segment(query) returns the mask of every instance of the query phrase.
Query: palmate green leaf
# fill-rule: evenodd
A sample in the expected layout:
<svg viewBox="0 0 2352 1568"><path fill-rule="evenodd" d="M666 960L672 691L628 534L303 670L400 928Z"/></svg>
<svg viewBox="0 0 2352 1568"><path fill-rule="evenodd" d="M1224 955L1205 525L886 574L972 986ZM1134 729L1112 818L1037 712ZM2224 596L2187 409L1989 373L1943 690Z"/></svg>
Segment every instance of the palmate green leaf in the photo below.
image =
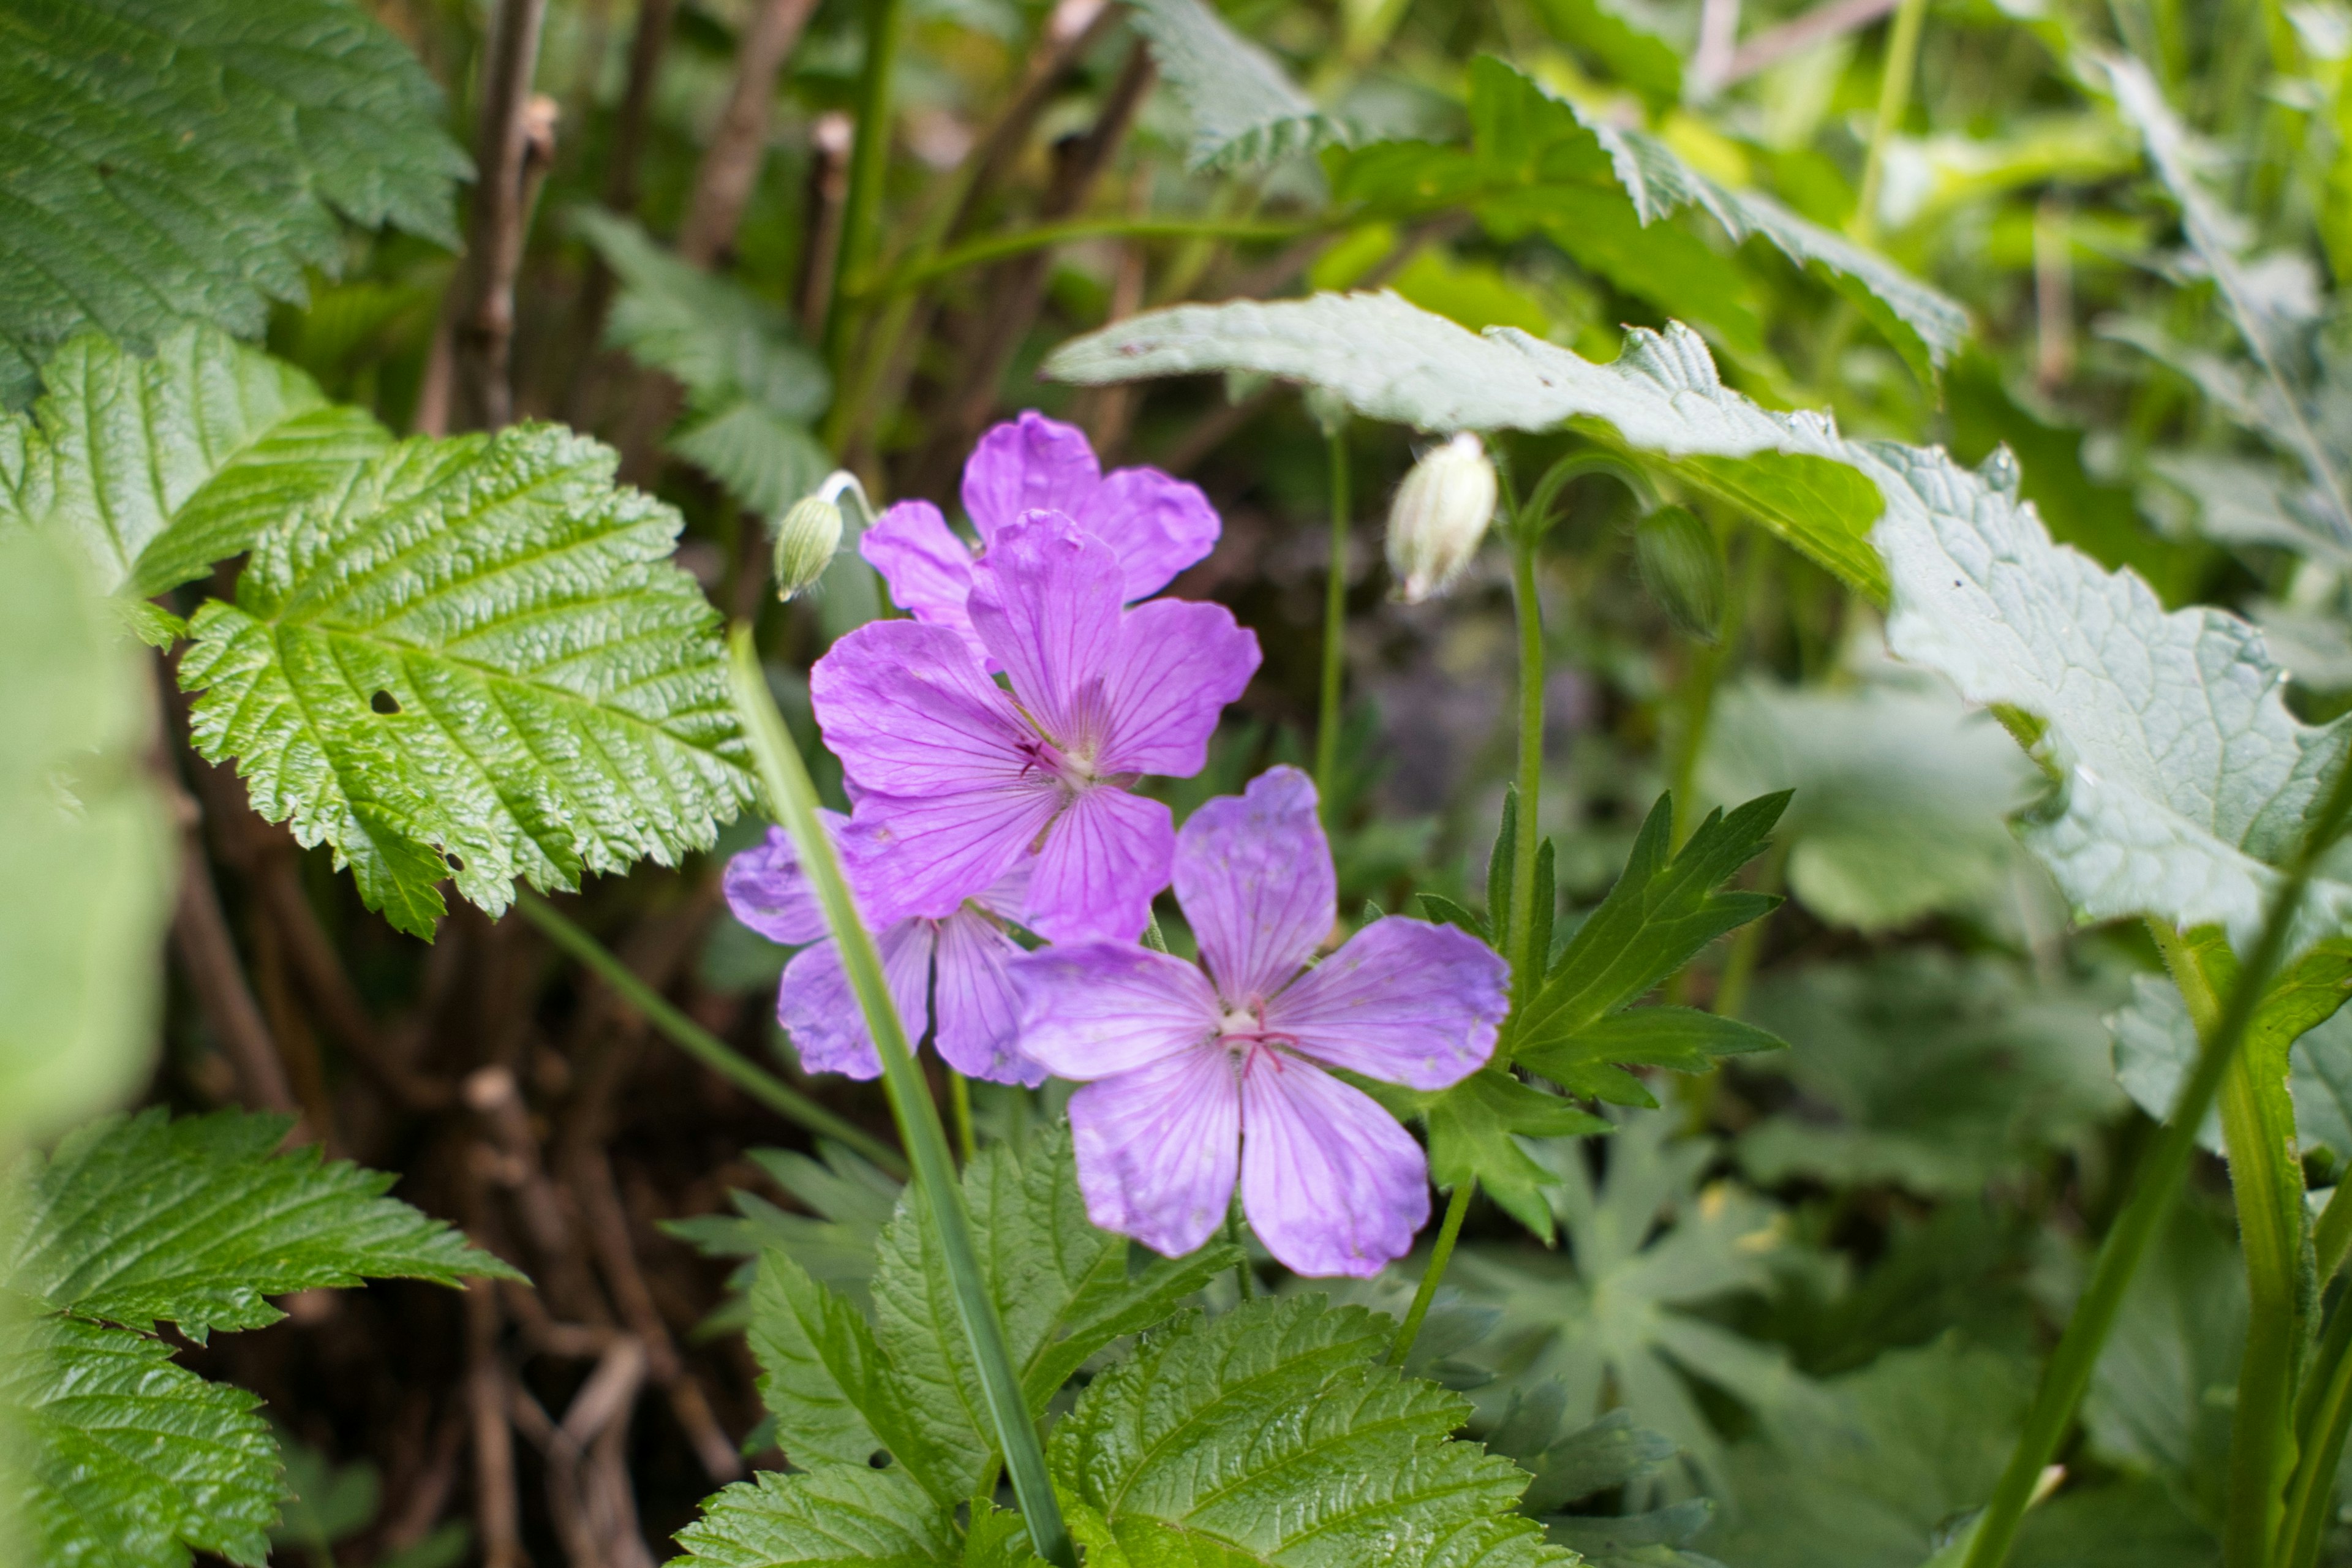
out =
<svg viewBox="0 0 2352 1568"><path fill-rule="evenodd" d="M1249 1301L1219 1318L1191 1317L1145 1338L1129 1359L1094 1382L1054 1433L1048 1453L1056 1478L1133 1568L1283 1564L1286 1568L1474 1563L1502 1568L1574 1561L1512 1511L1528 1478L1508 1461L1448 1436L1468 1412L1461 1397L1380 1364L1392 1330L1389 1319L1312 1296Z"/></svg>
<svg viewBox="0 0 2352 1568"><path fill-rule="evenodd" d="M207 1382L173 1363L169 1346L156 1340L65 1317L8 1324L0 1356L0 1419L15 1449L0 1468L25 1563L80 1564L85 1568L186 1568L194 1548L256 1568L266 1561L283 1489L275 1442L251 1393Z"/></svg>
<svg viewBox="0 0 2352 1568"><path fill-rule="evenodd" d="M287 1118L226 1112L173 1121L158 1108L130 1118L110 1118L74 1131L48 1155L31 1154L10 1177L0 1212L7 1220L0 1258L0 1287L47 1308L144 1329L164 1320L201 1343L211 1331L258 1328L285 1316L266 1299L306 1289L356 1285L368 1277L402 1277L454 1284L467 1276L520 1277L444 1224L383 1194L395 1178L340 1162L324 1163L317 1147L274 1154L290 1121Z"/></svg>
<svg viewBox="0 0 2352 1568"><path fill-rule="evenodd" d="M1151 45L1153 61L1187 108L1194 125L1187 163L1194 170L1266 163L1351 139L1348 126L1321 111L1262 48L1234 33L1204 0L1134 0L1134 24Z"/></svg>
<svg viewBox="0 0 2352 1568"><path fill-rule="evenodd" d="M1551 1210L1542 1193L1558 1179L1550 1170L1529 1157L1517 1140L1608 1132L1612 1125L1570 1102L1524 1083L1505 1068L1488 1067L1442 1093L1424 1096L1432 1181L1444 1190L1474 1179L1487 1195L1549 1244L1554 1236Z"/></svg>
<svg viewBox="0 0 2352 1568"><path fill-rule="evenodd" d="M0 166L10 170L10 219L0 232L0 405L27 401L47 349L89 324L134 343L152 342L187 320L212 321L250 337L265 327L268 299L301 300L306 267L334 274L343 259L335 214L368 226L389 223L456 247L452 192L470 164L443 128L442 95L412 51L352 0L18 0L0 30Z"/></svg>
<svg viewBox="0 0 2352 1568"><path fill-rule="evenodd" d="M542 889L574 889L584 872L618 872L646 855L667 863L708 844L751 790L725 686L714 611L668 557L681 521L672 509L613 483L615 455L598 443L551 426L519 426L492 436L409 441L389 450L341 487L269 528L239 580L236 603L209 602L194 616L180 680L195 692L192 738L208 760L236 759L262 816L289 822L303 845L328 844L352 868L364 900L400 929L428 938L444 907L436 883L452 876L461 895L495 915L507 908L518 876Z"/></svg>
<svg viewBox="0 0 2352 1568"><path fill-rule="evenodd" d="M103 334L89 331L69 338L42 367L43 394L29 413L0 416L0 531L14 526L55 530L88 560L99 587L144 597L205 574L215 562L247 551L264 527L316 497L341 487L392 444L392 437L362 410L331 405L306 374L211 327L188 327L163 338L152 357L140 357Z"/></svg>

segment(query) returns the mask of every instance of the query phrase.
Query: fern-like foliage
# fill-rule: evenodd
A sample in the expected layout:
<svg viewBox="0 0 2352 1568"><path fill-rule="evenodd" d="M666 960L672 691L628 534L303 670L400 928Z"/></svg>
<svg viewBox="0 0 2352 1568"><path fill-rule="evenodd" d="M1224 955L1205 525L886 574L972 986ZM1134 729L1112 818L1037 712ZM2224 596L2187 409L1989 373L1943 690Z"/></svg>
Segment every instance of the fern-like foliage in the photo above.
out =
<svg viewBox="0 0 2352 1568"><path fill-rule="evenodd" d="M441 93L410 51L353 0L20 0L7 8L0 58L0 168L8 169L9 221L0 226L0 405L20 405L31 395L45 352L86 324L143 344L189 319L219 323L245 336L259 333L270 299L301 300L306 267L333 274L341 260L336 214L366 226L391 224L456 247L452 192L470 164L442 128Z"/></svg>
<svg viewBox="0 0 2352 1568"><path fill-rule="evenodd" d="M0 1200L0 1300L9 1318L0 1335L0 1415L16 1445L0 1462L0 1514L11 1514L29 1562L104 1568L182 1568L198 1549L251 1566L265 1562L284 1488L275 1442L250 1394L210 1384L176 1364L152 1327L166 1321L200 1342L212 1330L258 1327L283 1315L264 1298L376 1277L415 1278L454 1286L464 1276L514 1276L445 1226L383 1194L393 1177L321 1161L316 1148L276 1155L287 1120L230 1113L172 1121L160 1110L94 1123L68 1137L49 1157L29 1156L11 1173Z"/></svg>
<svg viewBox="0 0 2352 1568"><path fill-rule="evenodd" d="M193 616L183 683L204 693L192 721L196 748L215 762L235 757L264 816L289 821L303 844L329 843L353 871L364 900L399 928L426 937L445 907L436 884L452 876L461 895L495 914L506 909L518 875L544 889L705 846L749 793L710 608L689 576L667 562L681 521L673 510L613 483L615 457L606 447L552 426L528 426L497 434L403 443L260 537L232 604L211 601Z"/></svg>

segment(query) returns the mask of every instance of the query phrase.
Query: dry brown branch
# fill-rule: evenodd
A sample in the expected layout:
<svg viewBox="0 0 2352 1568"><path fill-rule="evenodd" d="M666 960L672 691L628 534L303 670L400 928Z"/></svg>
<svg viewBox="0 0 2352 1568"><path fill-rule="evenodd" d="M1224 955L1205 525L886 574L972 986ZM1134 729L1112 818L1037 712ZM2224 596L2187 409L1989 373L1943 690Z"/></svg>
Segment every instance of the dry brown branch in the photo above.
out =
<svg viewBox="0 0 2352 1568"><path fill-rule="evenodd" d="M730 249L762 164L778 79L814 8L816 0L763 0L755 7L738 47L735 76L728 101L698 167L677 243L679 256L697 266L708 268Z"/></svg>
<svg viewBox="0 0 2352 1568"><path fill-rule="evenodd" d="M527 1568L528 1559L522 1549L507 1391L510 1378L499 1346L500 1318L497 1296L489 1282L476 1280L466 1289L468 1345L467 1393L475 1458L475 1513L484 1568Z"/></svg>
<svg viewBox="0 0 2352 1568"><path fill-rule="evenodd" d="M246 978L242 963L230 935L206 855L193 833L184 836L179 889L172 926L173 943L210 1032L235 1070L242 1100L256 1109L291 1114L299 1112L277 1047Z"/></svg>
<svg viewBox="0 0 2352 1568"><path fill-rule="evenodd" d="M833 110L818 116L812 128L812 154L805 201L801 273L796 290L798 318L805 335L813 342L821 334L830 296L846 199L849 159L854 142L854 122L847 114Z"/></svg>
<svg viewBox="0 0 2352 1568"><path fill-rule="evenodd" d="M635 217L639 200L638 178L655 88L667 44L677 0L641 0L631 42L627 72L606 163L603 205L625 217ZM595 354L613 293L614 278L600 256L591 253L582 287L572 339L580 367L570 379L566 417L575 426L588 425L593 390L606 380Z"/></svg>
<svg viewBox="0 0 2352 1568"><path fill-rule="evenodd" d="M452 318L450 409L464 427L497 429L510 422L513 404L510 362L515 317L514 289L526 239L531 178L533 116L530 85L538 57L547 0L499 0L483 63L467 255Z"/></svg>

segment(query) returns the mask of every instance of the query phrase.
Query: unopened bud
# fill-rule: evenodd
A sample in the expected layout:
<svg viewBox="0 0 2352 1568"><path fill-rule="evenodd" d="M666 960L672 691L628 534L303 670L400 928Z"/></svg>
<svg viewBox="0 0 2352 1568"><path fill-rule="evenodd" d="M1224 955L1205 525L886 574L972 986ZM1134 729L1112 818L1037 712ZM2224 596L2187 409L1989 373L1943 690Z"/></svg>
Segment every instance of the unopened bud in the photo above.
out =
<svg viewBox="0 0 2352 1568"><path fill-rule="evenodd" d="M773 574L779 600L790 601L820 580L840 546L843 529L842 509L825 490L801 499L784 515L776 532L773 552Z"/></svg>
<svg viewBox="0 0 2352 1568"><path fill-rule="evenodd" d="M1387 558L1402 600L1411 605L1444 594L1468 565L1493 520L1497 496L1497 476L1476 435L1464 431L1423 456L1401 484L1391 507L1386 542Z"/></svg>
<svg viewBox="0 0 2352 1568"><path fill-rule="evenodd" d="M1643 584L1679 631L1711 644L1719 639L1727 586L1727 571L1721 544L1707 525L1684 506L1670 505L1658 508L1638 521L1635 531L1636 562Z"/></svg>

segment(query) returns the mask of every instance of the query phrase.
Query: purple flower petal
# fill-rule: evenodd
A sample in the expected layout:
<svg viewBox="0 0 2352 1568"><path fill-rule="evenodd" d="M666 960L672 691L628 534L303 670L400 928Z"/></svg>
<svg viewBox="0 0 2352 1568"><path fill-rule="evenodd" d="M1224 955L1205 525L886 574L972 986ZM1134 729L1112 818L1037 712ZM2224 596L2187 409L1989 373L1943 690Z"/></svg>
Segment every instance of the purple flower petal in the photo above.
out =
<svg viewBox="0 0 2352 1568"><path fill-rule="evenodd" d="M812 701L828 745L859 789L884 794L922 795L945 788L966 791L987 783L1013 784L1035 773L1025 724L952 629L904 621L877 621L857 627L835 644L811 670Z"/></svg>
<svg viewBox="0 0 2352 1568"><path fill-rule="evenodd" d="M973 561L972 551L950 531L938 509L927 501L910 500L890 506L859 541L859 553L886 581L893 603L908 611L918 622L946 626L958 632L975 655L983 658L985 653L970 626L964 605L971 584Z"/></svg>
<svg viewBox="0 0 2352 1568"><path fill-rule="evenodd" d="M1227 1005L1252 1010L1261 1006L1303 968L1335 922L1336 883L1333 862L1318 817L1315 786L1295 767L1277 766L1250 783L1244 796L1220 796L1197 808L1180 833L1172 870L1176 897L1199 942L1202 961Z"/></svg>
<svg viewBox="0 0 2352 1568"><path fill-rule="evenodd" d="M835 943L828 940L805 948L786 968L779 988L777 1016L808 1072L840 1072L854 1079L871 1079L882 1072L879 1058ZM906 921L890 923L875 935L887 983L909 1041L919 1041L927 1020L932 933L927 921Z"/></svg>
<svg viewBox="0 0 2352 1568"><path fill-rule="evenodd" d="M1199 488L1150 468L1115 470L1080 505L1062 507L1084 530L1109 545L1119 559L1124 575L1124 599L1131 604L1163 589L1180 572L1208 555L1220 537L1221 521Z"/></svg>
<svg viewBox="0 0 2352 1568"><path fill-rule="evenodd" d="M1092 939L1137 940L1150 922L1152 897L1168 882L1175 839L1171 816L1167 805L1110 787L1096 786L1077 792L1046 830L1036 860L1023 923L1055 942Z"/></svg>
<svg viewBox="0 0 2352 1568"><path fill-rule="evenodd" d="M1033 777L987 788L956 790L946 785L928 798L866 792L857 797L855 817L840 841L852 885L864 889L860 905L873 920L887 921L911 915L941 920L955 913L966 899L988 895L1009 869L1029 858L1029 850L1061 809L1062 795L1050 780Z"/></svg>
<svg viewBox="0 0 2352 1568"><path fill-rule="evenodd" d="M999 531L1015 524L1027 510L1046 510L1075 515L1089 500L1101 481L1098 463L1082 431L1030 411L986 431L973 449L963 470L961 492L965 509L985 546L992 549Z"/></svg>
<svg viewBox="0 0 2352 1568"><path fill-rule="evenodd" d="M1246 1215L1258 1237L1284 1266L1301 1275L1370 1277L1406 1252L1429 1214L1426 1161L1420 1147L1374 1100L1302 1059L1265 1047L1252 1052L1241 1079L1244 1135L1241 1188Z"/></svg>
<svg viewBox="0 0 2352 1568"><path fill-rule="evenodd" d="M1492 950L1464 931L1402 917L1389 917L1367 926L1323 963L1276 996L1264 1011L1265 1027L1295 1039L1298 1051L1331 1065L1423 1090L1446 1088L1483 1066L1493 1053L1499 1024L1507 1012L1507 966Z"/></svg>
<svg viewBox="0 0 2352 1568"><path fill-rule="evenodd" d="M977 634L996 664L1006 671L1022 706L1062 752L1079 761L1091 761L1108 728L1103 677L1122 647L1121 574L1110 547L1078 531L1066 516L1040 512L1000 530L977 570L967 608Z"/></svg>
<svg viewBox="0 0 2352 1568"><path fill-rule="evenodd" d="M1044 1080L1045 1070L1018 1050L1019 1004L1008 966L1024 953L1020 946L987 917L965 909L937 923L934 1047L948 1064L970 1077L1033 1087Z"/></svg>
<svg viewBox="0 0 2352 1568"><path fill-rule="evenodd" d="M1079 1180L1090 1220L1103 1229L1134 1237L1165 1256L1179 1257L1195 1250L1223 1222L1234 1186L1241 1109L1229 1053L1210 1045L1089 1085L1074 1095L1068 1107Z"/></svg>
<svg viewBox="0 0 2352 1568"><path fill-rule="evenodd" d="M795 947L819 939L826 931L823 910L786 830L771 826L764 843L735 854L729 862L723 876L723 893L738 921L773 942ZM836 813L824 812L828 827L837 832L844 820Z"/></svg>
<svg viewBox="0 0 2352 1568"><path fill-rule="evenodd" d="M1109 774L1134 772L1185 778L1205 766L1207 744L1223 708L1241 695L1262 660L1255 635L1239 626L1223 605L1176 600L1158 600L1137 606L1126 614L1116 654L1102 674L1102 707L1108 719L1108 734L1097 760L1097 770Z"/></svg>
<svg viewBox="0 0 2352 1568"><path fill-rule="evenodd" d="M1217 1032L1221 1012L1211 986L1196 967L1173 957L1125 942L1086 942L1052 946L1024 954L1011 964L1012 978L1022 1001L1021 1049L1049 1071L1061 1077L1085 1082L1129 1072L1207 1047Z"/></svg>

